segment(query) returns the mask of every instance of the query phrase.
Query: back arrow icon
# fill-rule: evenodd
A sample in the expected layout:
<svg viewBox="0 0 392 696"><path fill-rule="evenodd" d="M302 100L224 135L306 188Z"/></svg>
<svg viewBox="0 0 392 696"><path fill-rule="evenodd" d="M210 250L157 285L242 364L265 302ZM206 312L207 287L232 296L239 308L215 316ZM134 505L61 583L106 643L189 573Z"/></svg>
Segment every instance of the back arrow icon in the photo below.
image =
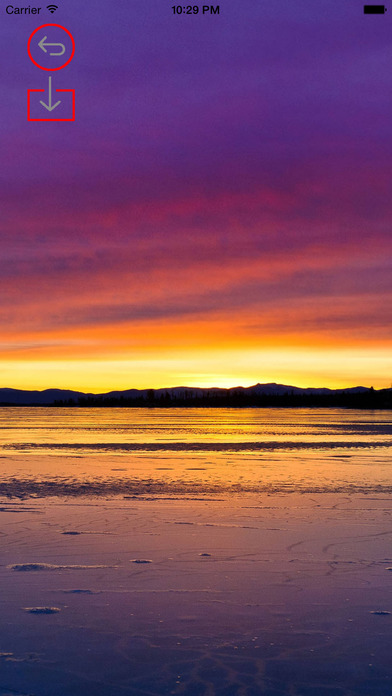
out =
<svg viewBox="0 0 392 696"><path fill-rule="evenodd" d="M65 48L64 44L60 43L45 43L47 36L44 36L38 44L39 48L40 47L46 54L47 52L46 46L61 47L62 50L59 52L52 52L48 54L51 56L60 56L64 54L65 52Z"/></svg>

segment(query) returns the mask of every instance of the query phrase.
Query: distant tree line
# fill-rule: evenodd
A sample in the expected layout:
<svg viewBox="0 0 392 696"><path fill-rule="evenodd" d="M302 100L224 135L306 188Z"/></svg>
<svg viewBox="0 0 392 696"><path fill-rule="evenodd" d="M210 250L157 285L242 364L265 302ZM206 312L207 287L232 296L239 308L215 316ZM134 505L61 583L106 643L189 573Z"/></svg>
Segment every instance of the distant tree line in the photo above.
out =
<svg viewBox="0 0 392 696"><path fill-rule="evenodd" d="M76 399L56 400L52 405L56 407L139 407L149 408L188 407L211 407L254 408L277 407L289 408L296 407L335 407L361 409L392 409L392 389L375 390L371 387L368 391L356 393L348 392L320 394L304 394L291 391L281 394L251 394L241 390L233 390L218 393L206 390L201 394L191 390L185 390L180 394L173 394L168 391L156 394L154 390L148 390L147 394L130 398L122 395L118 397L88 396Z"/></svg>

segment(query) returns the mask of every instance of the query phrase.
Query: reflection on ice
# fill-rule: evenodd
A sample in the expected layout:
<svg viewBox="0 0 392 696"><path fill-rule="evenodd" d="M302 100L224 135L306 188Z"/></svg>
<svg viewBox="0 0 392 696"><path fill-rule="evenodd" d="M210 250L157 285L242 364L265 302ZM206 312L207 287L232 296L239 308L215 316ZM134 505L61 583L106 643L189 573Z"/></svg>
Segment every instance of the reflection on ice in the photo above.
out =
<svg viewBox="0 0 392 696"><path fill-rule="evenodd" d="M269 409L140 411L136 409L1 409L0 414L1 475L0 650L1 675L0 696L120 696L374 696L390 696L392 689L390 661L391 609L391 416L386 412Z"/></svg>

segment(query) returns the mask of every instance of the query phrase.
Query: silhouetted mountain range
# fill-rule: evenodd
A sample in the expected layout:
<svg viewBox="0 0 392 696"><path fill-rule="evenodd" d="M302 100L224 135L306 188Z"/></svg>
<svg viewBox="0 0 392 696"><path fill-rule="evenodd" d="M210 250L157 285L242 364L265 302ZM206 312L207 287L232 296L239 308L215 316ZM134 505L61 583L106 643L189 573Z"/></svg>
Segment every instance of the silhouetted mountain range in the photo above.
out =
<svg viewBox="0 0 392 696"><path fill-rule="evenodd" d="M218 407L317 406L336 406L356 408L392 408L392 389L377 390L360 386L346 389L304 388L273 383L257 384L250 387L216 388L177 387L154 389L132 389L96 394L60 389L48 389L41 391L32 391L4 388L0 389L0 406L38 406L125 407Z"/></svg>

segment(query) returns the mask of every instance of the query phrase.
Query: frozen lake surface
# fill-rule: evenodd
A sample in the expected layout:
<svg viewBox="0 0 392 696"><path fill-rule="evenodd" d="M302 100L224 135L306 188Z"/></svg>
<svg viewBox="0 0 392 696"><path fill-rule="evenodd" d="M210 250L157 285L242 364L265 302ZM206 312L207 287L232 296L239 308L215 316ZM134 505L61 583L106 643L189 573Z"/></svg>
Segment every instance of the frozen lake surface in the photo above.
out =
<svg viewBox="0 0 392 696"><path fill-rule="evenodd" d="M165 694L193 696L388 696L392 693L391 648L392 623L391 478L392 413L388 412L308 409L153 409L38 409L0 409L1 492L0 696L159 696Z"/></svg>

